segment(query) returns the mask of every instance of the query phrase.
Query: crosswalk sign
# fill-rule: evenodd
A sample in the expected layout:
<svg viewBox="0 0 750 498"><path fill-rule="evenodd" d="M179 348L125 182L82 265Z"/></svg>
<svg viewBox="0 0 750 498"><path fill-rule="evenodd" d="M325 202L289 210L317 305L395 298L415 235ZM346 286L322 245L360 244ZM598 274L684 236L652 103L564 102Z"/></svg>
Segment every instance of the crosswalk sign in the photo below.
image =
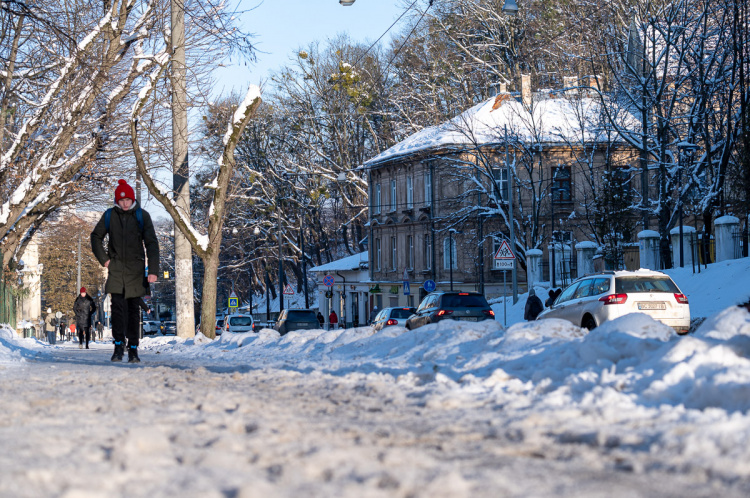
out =
<svg viewBox="0 0 750 498"><path fill-rule="evenodd" d="M233 291L230 295L228 302L228 307L231 308L237 308L239 305L239 300L237 296Z"/></svg>

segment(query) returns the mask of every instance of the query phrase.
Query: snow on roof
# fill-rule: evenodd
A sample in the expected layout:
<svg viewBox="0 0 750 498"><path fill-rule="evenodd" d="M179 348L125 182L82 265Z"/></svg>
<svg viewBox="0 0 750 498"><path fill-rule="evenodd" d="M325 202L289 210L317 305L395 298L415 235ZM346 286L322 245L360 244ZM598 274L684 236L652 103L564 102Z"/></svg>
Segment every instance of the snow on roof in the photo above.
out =
<svg viewBox="0 0 750 498"><path fill-rule="evenodd" d="M548 144L594 142L606 141L606 121L602 113L601 100L597 98L552 98L551 92L546 99L542 94L536 94L531 112L507 93L502 93L475 106L447 122L421 130L366 162L365 167L372 167L389 160L427 150L455 146L489 145L505 142L506 128L509 140L527 143L539 142ZM612 102L607 102L608 108L622 127L634 130L638 128L638 119Z"/></svg>
<svg viewBox="0 0 750 498"><path fill-rule="evenodd" d="M345 271L358 270L362 267L359 264L368 262L368 250L360 253L337 260L312 268L308 271L315 272L320 272Z"/></svg>

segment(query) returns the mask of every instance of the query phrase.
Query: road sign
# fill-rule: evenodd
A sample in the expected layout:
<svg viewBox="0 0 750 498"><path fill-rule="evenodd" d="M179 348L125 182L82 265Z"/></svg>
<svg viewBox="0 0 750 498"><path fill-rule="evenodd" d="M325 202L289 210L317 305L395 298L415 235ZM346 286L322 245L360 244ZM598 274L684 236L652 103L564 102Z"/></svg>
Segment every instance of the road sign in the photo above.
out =
<svg viewBox="0 0 750 498"><path fill-rule="evenodd" d="M232 292L229 297L228 303L228 307L233 308L237 308L239 305L239 301L238 297L235 292Z"/></svg>
<svg viewBox="0 0 750 498"><path fill-rule="evenodd" d="M494 257L495 260L516 260L515 256L510 246L506 240L504 240L495 254Z"/></svg>
<svg viewBox="0 0 750 498"><path fill-rule="evenodd" d="M284 286L283 294L286 295L294 295L295 293L290 284L286 284L285 288Z"/></svg>
<svg viewBox="0 0 750 498"><path fill-rule="evenodd" d="M410 284L408 280L404 280L403 285L403 294L407 296L410 295Z"/></svg>
<svg viewBox="0 0 750 498"><path fill-rule="evenodd" d="M323 284L328 287L332 287L334 284L334 277L330 275L326 275L323 280Z"/></svg>
<svg viewBox="0 0 750 498"><path fill-rule="evenodd" d="M429 279L431 280L426 280L423 285L423 288L428 292L433 292L436 288L436 284L433 280Z"/></svg>
<svg viewBox="0 0 750 498"><path fill-rule="evenodd" d="M514 269L515 265L515 259L496 259L495 265L494 267L495 269L506 270L510 270Z"/></svg>
<svg viewBox="0 0 750 498"><path fill-rule="evenodd" d="M55 315L57 319L63 318L61 317L63 316L62 312L58 311Z"/></svg>

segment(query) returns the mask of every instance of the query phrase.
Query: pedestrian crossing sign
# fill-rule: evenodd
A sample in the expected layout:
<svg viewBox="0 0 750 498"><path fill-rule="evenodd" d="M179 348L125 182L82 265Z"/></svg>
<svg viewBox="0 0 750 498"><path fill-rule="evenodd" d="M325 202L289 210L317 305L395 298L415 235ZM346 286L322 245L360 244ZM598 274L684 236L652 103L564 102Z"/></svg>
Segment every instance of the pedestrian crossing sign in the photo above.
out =
<svg viewBox="0 0 750 498"><path fill-rule="evenodd" d="M290 284L286 284L285 289L284 287L283 294L286 295L294 295L295 293Z"/></svg>
<svg viewBox="0 0 750 498"><path fill-rule="evenodd" d="M494 257L495 260L515 260L516 258L507 240L504 240L495 254Z"/></svg>
<svg viewBox="0 0 750 498"><path fill-rule="evenodd" d="M237 308L239 305L239 299L236 294L233 291L230 295L228 302L228 307L231 308Z"/></svg>

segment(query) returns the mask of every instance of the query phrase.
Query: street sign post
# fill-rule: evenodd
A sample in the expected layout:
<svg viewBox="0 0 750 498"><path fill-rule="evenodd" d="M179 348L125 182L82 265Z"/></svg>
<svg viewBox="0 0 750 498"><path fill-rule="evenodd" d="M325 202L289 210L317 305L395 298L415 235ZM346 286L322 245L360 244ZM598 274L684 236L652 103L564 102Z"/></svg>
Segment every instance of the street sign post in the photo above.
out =
<svg viewBox="0 0 750 498"><path fill-rule="evenodd" d="M284 288L283 294L286 295L294 295L295 293L292 287L287 283L285 287Z"/></svg>
<svg viewBox="0 0 750 498"><path fill-rule="evenodd" d="M230 309L235 308L235 309L239 307L239 299L235 292L232 292L229 297L228 302L228 306Z"/></svg>
<svg viewBox="0 0 750 498"><path fill-rule="evenodd" d="M507 326L507 309L506 307L507 291L506 270L515 270L515 262L516 258L507 240L503 240L500 246L496 252L493 259L496 261L496 268L503 269L503 298L504 320L504 326Z"/></svg>

